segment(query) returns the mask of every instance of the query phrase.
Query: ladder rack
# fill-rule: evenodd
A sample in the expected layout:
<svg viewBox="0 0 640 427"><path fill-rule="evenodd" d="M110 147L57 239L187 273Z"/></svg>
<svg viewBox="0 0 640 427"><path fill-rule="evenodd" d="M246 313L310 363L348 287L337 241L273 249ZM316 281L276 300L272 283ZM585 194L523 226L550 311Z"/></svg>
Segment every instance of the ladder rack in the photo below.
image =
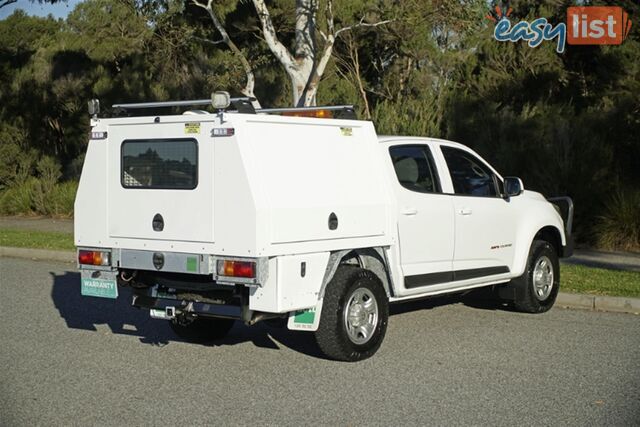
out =
<svg viewBox="0 0 640 427"><path fill-rule="evenodd" d="M149 102L117 104L112 105L112 108L117 109L129 110L132 109L161 108L188 106L202 106L211 105L211 98L207 99L173 101ZM254 100L254 98L246 97L239 97L237 98L231 98L230 100L232 104L244 101L249 103Z"/></svg>
<svg viewBox="0 0 640 427"><path fill-rule="evenodd" d="M318 106L274 108L263 108L255 109L252 104L255 98L247 97L238 97L234 98L230 98L230 106L236 109L229 112L234 112L248 114L285 114L289 113L294 116L297 113L307 113L319 111L326 111L337 112L336 118L351 119L356 119L355 109L354 105ZM211 99L199 99L195 100L187 100L152 102L131 103L113 104L112 108L117 111L123 111L140 109L161 108L196 106L208 106L212 103Z"/></svg>

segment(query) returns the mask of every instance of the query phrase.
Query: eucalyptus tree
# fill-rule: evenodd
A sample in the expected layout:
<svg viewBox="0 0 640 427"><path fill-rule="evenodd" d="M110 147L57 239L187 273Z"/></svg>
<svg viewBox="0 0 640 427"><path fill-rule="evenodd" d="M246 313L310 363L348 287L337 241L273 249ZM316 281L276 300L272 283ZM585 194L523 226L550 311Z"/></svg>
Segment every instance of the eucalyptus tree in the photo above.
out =
<svg viewBox="0 0 640 427"><path fill-rule="evenodd" d="M366 1L345 1L335 6L333 0L296 0L295 5L287 13L295 21L292 47L285 43L280 35L283 29L277 29L270 8L264 0L252 0L252 4L258 19L261 38L279 62L289 78L292 96L291 103L297 106L315 105L318 87L333 54L335 45L340 36L358 27L376 27L389 23L392 19L383 19L376 8L368 6ZM255 96L255 73L250 61L242 50L234 43L225 27L223 17L237 5L236 1L219 3L212 0L192 0L193 4L207 11L213 25L222 37L218 42L226 45L242 65L245 72L246 82L240 91L247 96ZM335 14L340 11L340 18Z"/></svg>

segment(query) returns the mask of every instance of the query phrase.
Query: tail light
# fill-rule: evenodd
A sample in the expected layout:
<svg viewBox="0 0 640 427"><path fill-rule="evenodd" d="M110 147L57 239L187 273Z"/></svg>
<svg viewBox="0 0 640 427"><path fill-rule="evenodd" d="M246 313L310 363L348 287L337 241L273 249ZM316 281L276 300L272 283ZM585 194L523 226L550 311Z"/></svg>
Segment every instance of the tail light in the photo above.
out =
<svg viewBox="0 0 640 427"><path fill-rule="evenodd" d="M255 278L256 268L256 263L252 261L243 261L221 260L217 260L217 273L221 276L232 277L251 278Z"/></svg>
<svg viewBox="0 0 640 427"><path fill-rule="evenodd" d="M111 266L111 259L110 252L106 251L84 250L78 250L78 260L79 264L86 265L107 266Z"/></svg>

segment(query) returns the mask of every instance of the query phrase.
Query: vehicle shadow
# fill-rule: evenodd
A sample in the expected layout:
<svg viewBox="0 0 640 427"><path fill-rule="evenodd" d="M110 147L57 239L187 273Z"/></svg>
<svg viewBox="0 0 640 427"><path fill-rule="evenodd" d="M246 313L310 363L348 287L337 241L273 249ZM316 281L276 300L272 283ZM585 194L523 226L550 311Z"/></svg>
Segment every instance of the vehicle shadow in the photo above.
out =
<svg viewBox="0 0 640 427"><path fill-rule="evenodd" d="M168 322L150 318L148 311L131 307L132 293L130 288L119 288L119 297L115 299L88 297L82 296L80 290L80 274L76 272L66 272L62 274L51 273L52 281L51 297L55 307L70 329L79 329L89 331L98 331L98 326L105 325L115 334L137 337L141 343L157 346L162 346L175 342L186 342L173 333ZM323 357L316 346L312 334L294 331L289 331L285 328L275 328L261 324L249 327L237 321L232 330L224 339L205 344L193 344L193 345L216 346L233 345L250 342L258 347L277 350L283 345L295 351L314 357Z"/></svg>
<svg viewBox="0 0 640 427"><path fill-rule="evenodd" d="M151 319L147 311L131 307L132 293L129 288L119 288L120 295L116 300L82 296L80 292L80 274L76 272L66 272L62 274L51 273L53 283L51 297L55 307L70 329L78 329L97 332L100 325L106 325L115 334L137 337L141 343L157 346L164 346L174 342L185 342L175 335L166 321ZM283 346L312 357L325 358L319 350L311 333L296 331L290 331L285 327L275 327L263 322L257 325L249 327L237 321L233 328L225 338L209 343L192 345L217 346L233 345L251 342L257 347L276 350ZM509 308L488 298L481 293L471 293L462 295L443 296L390 305L390 316L417 311L428 310L448 305L461 303L470 307L486 310L503 310Z"/></svg>

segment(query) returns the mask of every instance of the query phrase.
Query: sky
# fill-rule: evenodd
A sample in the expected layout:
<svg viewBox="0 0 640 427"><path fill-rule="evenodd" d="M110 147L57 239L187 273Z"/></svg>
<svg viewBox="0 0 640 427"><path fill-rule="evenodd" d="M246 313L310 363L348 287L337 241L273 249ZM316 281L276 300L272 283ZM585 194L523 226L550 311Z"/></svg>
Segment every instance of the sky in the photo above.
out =
<svg viewBox="0 0 640 427"><path fill-rule="evenodd" d="M53 5L46 3L40 4L37 0L33 2L29 0L16 0L18 1L0 9L0 20L5 18L13 13L17 9L23 9L28 15L42 16L46 16L50 14L57 18L65 18L81 0L75 0L61 1Z"/></svg>

